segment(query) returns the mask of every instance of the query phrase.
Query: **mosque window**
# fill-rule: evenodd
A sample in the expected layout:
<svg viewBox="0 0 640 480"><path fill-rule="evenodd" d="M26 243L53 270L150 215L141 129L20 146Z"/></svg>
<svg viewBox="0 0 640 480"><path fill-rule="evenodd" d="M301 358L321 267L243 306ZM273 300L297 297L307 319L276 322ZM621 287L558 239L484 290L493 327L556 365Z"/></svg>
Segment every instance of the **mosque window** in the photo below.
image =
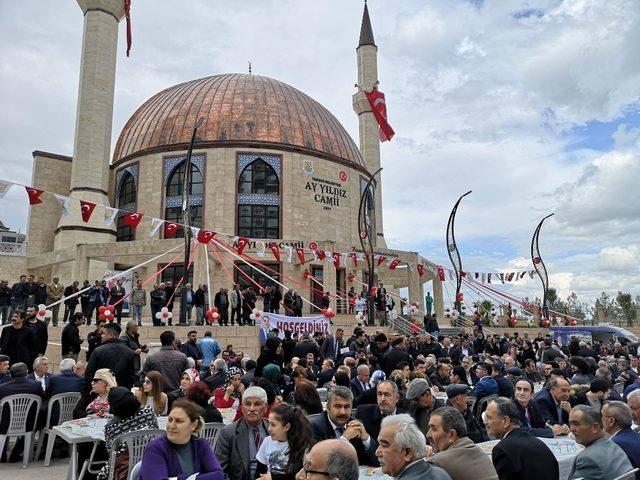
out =
<svg viewBox="0 0 640 480"><path fill-rule="evenodd" d="M165 220L169 222L183 223L183 213L181 205L180 207L167 207L165 210ZM190 205L190 225L196 227L202 228L202 217L203 207L200 205ZM184 238L184 230L180 229L177 233L171 236L171 238Z"/></svg>
<svg viewBox="0 0 640 480"><path fill-rule="evenodd" d="M160 281L163 283L172 282L174 287L184 275L184 263L175 263L170 265L162 272ZM183 286L187 283L193 284L193 266L189 270L186 281L181 282ZM158 269L164 268L164 265L158 265ZM180 295L177 292L176 295Z"/></svg>
<svg viewBox="0 0 640 480"><path fill-rule="evenodd" d="M124 225L124 214L118 214L116 225L116 237L117 241L134 241L134 230L128 225Z"/></svg>
<svg viewBox="0 0 640 480"><path fill-rule="evenodd" d="M238 205L238 235L245 237L255 238L274 239L279 238L279 206L267 205Z"/></svg>
<svg viewBox="0 0 640 480"><path fill-rule="evenodd" d="M135 211L137 199L137 193L134 176L129 172L125 170L120 181L120 187L117 199L117 208L124 209L128 211ZM135 233L133 228L127 225L124 225L124 217L125 213L119 212L116 222L116 241L133 241L135 238Z"/></svg>
<svg viewBox="0 0 640 480"><path fill-rule="evenodd" d="M166 188L166 197L181 196L183 191L183 185L185 173L186 162L183 161L172 173L168 180ZM203 195L203 179L201 171L196 165L192 164L191 173L190 191L189 192L190 195Z"/></svg>
<svg viewBox="0 0 640 480"><path fill-rule="evenodd" d="M126 171L122 179L118 199L118 206L120 207L134 203L136 203L136 190L135 181L133 175Z"/></svg>
<svg viewBox="0 0 640 480"><path fill-rule="evenodd" d="M253 194L279 194L279 183L277 175L273 167L268 164L261 159L257 159L248 165L242 172L240 176L238 188L238 193Z"/></svg>
<svg viewBox="0 0 640 480"><path fill-rule="evenodd" d="M250 286L257 290L256 285L246 277L250 278L255 282L262 287L269 286L277 286L273 279L280 281L280 263L264 263L265 266L272 271L263 268L259 265L254 265L254 267L265 273L264 274L257 271L246 264L240 262L236 262L235 277L235 282L243 288ZM278 272L278 274L273 273L273 271ZM240 271L241 271L245 274L243 275Z"/></svg>

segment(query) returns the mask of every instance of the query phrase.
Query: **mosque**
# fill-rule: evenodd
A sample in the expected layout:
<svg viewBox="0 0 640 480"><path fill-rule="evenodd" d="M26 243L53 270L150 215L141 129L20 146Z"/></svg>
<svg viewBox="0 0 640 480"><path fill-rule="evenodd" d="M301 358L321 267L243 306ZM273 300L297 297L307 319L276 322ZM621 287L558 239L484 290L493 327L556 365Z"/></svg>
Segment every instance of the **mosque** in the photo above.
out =
<svg viewBox="0 0 640 480"><path fill-rule="evenodd" d="M252 74L221 74L177 84L152 96L130 117L119 136L110 159L118 26L125 12L122 0L77 0L85 17L73 157L34 150L32 186L71 197L68 215L61 215L56 202L46 202L30 209L28 228L28 250L23 265L11 265L14 270L27 271L48 280L57 275L63 283L102 278L107 270L125 270L183 243L181 231L166 237L163 228L150 236L150 217L182 222L182 186L186 168L187 149L197 120L203 119L197 130L191 162L190 203L191 225L252 240L244 251L282 275L309 284L308 288L293 287L304 297L316 301L310 274L333 295L354 286L357 292L366 278L364 262L343 261L338 267L330 259L302 262L285 254L287 247L303 247L309 260L311 244L321 251L342 252L361 251L358 224L359 201L371 174L380 167L379 128L365 94L378 86L377 50L366 2L356 52L358 74L357 89L352 101L359 125L359 147L332 113L315 100L290 85L274 79ZM383 234L382 183L378 176L374 194L367 203L375 230L374 253L403 262L394 271L383 265L375 270L379 281L393 291L408 287L409 299L423 302L423 284L432 280L436 314L443 316L442 287L434 273L435 265L413 252L389 249ZM107 226L99 206L88 222L82 220L79 199L121 209L113 224ZM212 291L231 286L226 270L210 256L209 269ZM198 248L189 280L195 285L207 282L205 251ZM235 258L238 269L231 268L237 282L244 285L250 277L261 284L270 281ZM170 255L136 270L137 278L144 279L168 263ZM175 280L183 275L184 263L176 262L162 272L161 280ZM123 215L127 212L144 212L142 223L135 230L124 224ZM270 250L260 252L272 241L283 251L279 261ZM421 277L415 267L421 263L425 268ZM347 307L337 304L338 312Z"/></svg>

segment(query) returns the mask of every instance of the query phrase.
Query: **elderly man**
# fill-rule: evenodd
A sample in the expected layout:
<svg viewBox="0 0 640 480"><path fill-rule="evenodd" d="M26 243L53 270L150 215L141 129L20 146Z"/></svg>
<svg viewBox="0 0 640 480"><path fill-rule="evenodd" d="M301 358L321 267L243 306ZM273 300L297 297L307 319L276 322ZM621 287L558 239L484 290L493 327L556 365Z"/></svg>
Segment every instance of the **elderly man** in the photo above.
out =
<svg viewBox="0 0 640 480"><path fill-rule="evenodd" d="M559 468L557 460L551 451L544 443L521 428L519 412L514 404L509 398L500 397L490 402L485 413L485 424L489 434L502 440L492 449L492 461L500 480L557 480L559 476Z"/></svg>
<svg viewBox="0 0 640 480"><path fill-rule="evenodd" d="M578 405L572 409L569 418L569 427L577 442L586 448L576 456L569 479L575 479L606 480L618 477L632 469L631 464L623 450L610 439L606 435L603 429L602 417L596 408L584 405Z"/></svg>
<svg viewBox="0 0 640 480"><path fill-rule="evenodd" d="M142 345L139 339L140 335L138 332L139 326L137 321L134 320L127 322L125 333L119 339L134 352L134 367L136 372L140 371L141 365L141 361L140 356L142 352L146 353L149 351L147 345Z"/></svg>
<svg viewBox="0 0 640 480"><path fill-rule="evenodd" d="M545 423L552 425L560 424L561 425L568 425L569 412L571 411L571 405L569 401L571 390L569 382L563 378L557 378L548 382L547 387L542 390L535 396L534 401Z"/></svg>
<svg viewBox="0 0 640 480"><path fill-rule="evenodd" d="M453 384L446 387L446 391L448 399L447 404L457 410L464 417L467 432L466 436L475 443L480 443L489 440L485 427L481 424L476 416L472 413L468 403L468 395L471 388L465 384Z"/></svg>
<svg viewBox="0 0 640 480"><path fill-rule="evenodd" d="M498 480L497 473L490 459L480 447L476 446L472 440L467 436L466 422L460 411L452 407L445 406L434 411L430 418L427 437L433 450L433 455L428 458L428 462L442 468L456 480Z"/></svg>
<svg viewBox="0 0 640 480"><path fill-rule="evenodd" d="M357 454L353 446L347 443L336 439L326 440L316 443L306 455L303 462L303 467L296 475L295 480L306 480L312 475L320 475L329 480L358 480L359 476L359 468Z"/></svg>
<svg viewBox="0 0 640 480"><path fill-rule="evenodd" d="M204 381L212 392L214 392L216 388L221 387L225 382L226 375L227 365L224 359L220 358L214 360L211 364L210 371L210 375L204 378Z"/></svg>
<svg viewBox="0 0 640 480"><path fill-rule="evenodd" d="M40 356L35 359L33 363L33 371L26 377L30 380L34 380L40 383L42 387L44 393L48 388L50 379L52 375L48 371L49 364L48 362L48 358L44 356Z"/></svg>
<svg viewBox="0 0 640 480"><path fill-rule="evenodd" d="M601 412L604 430L608 437L625 452L630 462L634 468L640 467L640 436L631 429L632 423L632 410L628 405L620 401L610 401L603 405Z"/></svg>
<svg viewBox="0 0 640 480"><path fill-rule="evenodd" d="M627 398L627 403L631 409L633 422L632 429L636 431L640 430L640 390L630 392Z"/></svg>
<svg viewBox="0 0 640 480"><path fill-rule="evenodd" d="M60 369L60 373L50 376L45 394L47 399L55 395L62 393L73 392L79 392L84 381L83 377L78 375L74 372L74 368L76 365L76 361L70 358L66 358L61 360L59 368Z"/></svg>
<svg viewBox="0 0 640 480"><path fill-rule="evenodd" d="M445 471L424 461L426 450L426 443L424 434L420 431L412 417L407 414L387 416L383 421L378 438L379 445L376 452L380 463L382 472L398 480L450 480L451 478Z"/></svg>
<svg viewBox="0 0 640 480"><path fill-rule="evenodd" d="M359 365L357 368L357 375L352 379L350 383L350 387L354 395L354 397L358 397L371 388L369 384L369 379L370 371L368 365Z"/></svg>
<svg viewBox="0 0 640 480"><path fill-rule="evenodd" d="M263 440L269 435L268 430L269 424L263 417L267 407L267 395L264 389L257 387L250 387L245 390L242 397L243 418L224 427L221 431L216 445L215 454L227 480L243 480L255 478L257 464L256 455Z"/></svg>
<svg viewBox="0 0 640 480"><path fill-rule="evenodd" d="M383 417L399 413L405 413L404 410L396 408L399 400L398 388L395 382L386 380L377 384L376 391L377 404L373 405L369 404L363 405L359 405L354 416L365 426L367 433L373 437L374 439L378 437Z"/></svg>
<svg viewBox="0 0 640 480"><path fill-rule="evenodd" d="M335 373L336 373L334 361L330 359L325 359L322 363L321 370L317 376L318 387L322 387L326 384L331 382Z"/></svg>
<svg viewBox="0 0 640 480"><path fill-rule="evenodd" d="M326 407L326 411L311 421L316 441L331 439L340 439L350 442L356 450L360 464L375 466L379 465L374 452L377 447L375 439L370 436L360 420L351 420L353 393L346 387L337 386L330 390Z"/></svg>

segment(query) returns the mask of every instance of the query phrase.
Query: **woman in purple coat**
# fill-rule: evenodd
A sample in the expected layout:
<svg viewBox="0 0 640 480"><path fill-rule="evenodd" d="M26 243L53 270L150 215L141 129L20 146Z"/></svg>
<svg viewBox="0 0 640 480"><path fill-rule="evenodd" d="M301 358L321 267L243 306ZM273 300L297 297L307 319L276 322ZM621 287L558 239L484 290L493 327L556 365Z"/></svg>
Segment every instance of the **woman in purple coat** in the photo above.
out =
<svg viewBox="0 0 640 480"><path fill-rule="evenodd" d="M207 439L195 436L203 427L202 409L194 403L185 399L180 399L175 401L168 418L166 435L151 441L146 448L143 456L140 474L141 480L166 480L170 478L185 480L193 474L197 474L197 480L222 480L224 475Z"/></svg>

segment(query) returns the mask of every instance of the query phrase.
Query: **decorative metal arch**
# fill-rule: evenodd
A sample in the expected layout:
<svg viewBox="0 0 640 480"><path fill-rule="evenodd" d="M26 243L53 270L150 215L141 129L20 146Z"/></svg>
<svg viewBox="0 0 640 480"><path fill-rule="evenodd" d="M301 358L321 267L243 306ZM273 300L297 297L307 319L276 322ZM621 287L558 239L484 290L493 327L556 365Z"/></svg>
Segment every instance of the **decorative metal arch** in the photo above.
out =
<svg viewBox="0 0 640 480"><path fill-rule="evenodd" d="M468 190L468 192L459 197L453 208L448 220L446 238L447 251L455 273L456 279L456 294L455 305L457 310L460 311L460 306L457 298L461 288L462 276L462 264L460 255L457 246L455 238L455 217L460 203L463 198L473 192Z"/></svg>
<svg viewBox="0 0 640 480"><path fill-rule="evenodd" d="M548 273L545 265L542 259L539 248L539 235L544 221L554 215L553 213L542 219L536 228L533 235L531 245L531 256L534 268L541 281L543 289L542 312L542 317L549 319L549 312L547 304L549 284L548 279Z"/></svg>

